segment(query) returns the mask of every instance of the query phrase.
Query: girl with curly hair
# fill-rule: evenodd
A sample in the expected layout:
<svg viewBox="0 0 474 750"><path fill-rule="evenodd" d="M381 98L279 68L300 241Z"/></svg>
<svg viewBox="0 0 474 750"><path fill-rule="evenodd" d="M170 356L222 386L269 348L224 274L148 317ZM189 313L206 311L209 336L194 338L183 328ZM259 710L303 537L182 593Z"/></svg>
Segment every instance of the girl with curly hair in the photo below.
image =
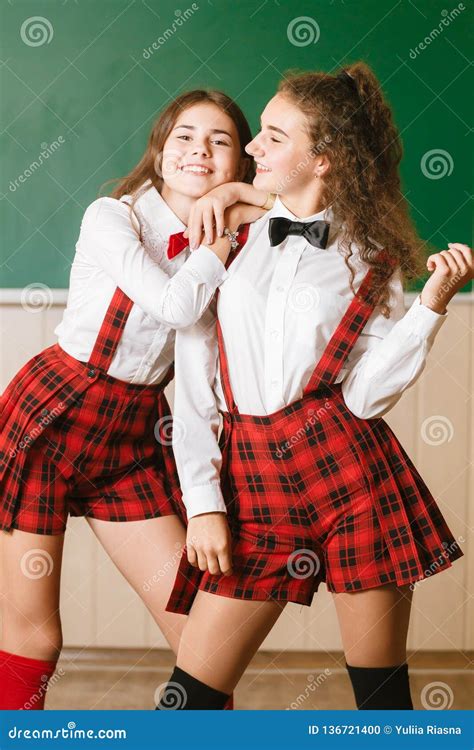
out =
<svg viewBox="0 0 474 750"><path fill-rule="evenodd" d="M422 274L424 247L412 224L400 185L401 142L391 112L373 72L361 62L332 75L315 71L286 76L262 113L261 130L245 149L257 162L253 186L230 183L211 192L193 206L189 227L192 246L198 243L203 225L209 235L214 217L218 236L223 233L222 209L242 198L261 206L269 192L277 195L272 209L253 224L241 227L228 263L228 275L199 324L178 332L176 343L176 389L174 415L183 425L173 444L188 518L187 544L167 610L190 613L181 638L176 669L158 707L169 708L179 693L179 708L221 708L288 601L309 605L323 580L334 597L348 670L359 709L412 709L406 658L406 641L414 582L445 569L463 555L429 490L397 438L382 417L419 378L436 335L447 318L446 304L472 277L472 251L463 244L451 243L448 250L430 255L426 265L432 274L408 311L404 310L403 281ZM215 245L228 242L229 236L216 237ZM218 441L219 411L224 427Z"/></svg>

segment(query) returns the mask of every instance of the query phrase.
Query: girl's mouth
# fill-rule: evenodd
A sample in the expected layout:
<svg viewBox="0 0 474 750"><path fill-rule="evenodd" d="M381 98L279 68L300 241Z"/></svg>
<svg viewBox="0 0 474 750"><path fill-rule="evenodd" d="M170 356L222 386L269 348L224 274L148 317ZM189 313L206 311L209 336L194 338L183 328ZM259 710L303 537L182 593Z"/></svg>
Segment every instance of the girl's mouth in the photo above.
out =
<svg viewBox="0 0 474 750"><path fill-rule="evenodd" d="M206 176L212 174L212 170L209 168L202 165L195 165L190 164L179 167L177 171L186 174L190 174L200 176Z"/></svg>

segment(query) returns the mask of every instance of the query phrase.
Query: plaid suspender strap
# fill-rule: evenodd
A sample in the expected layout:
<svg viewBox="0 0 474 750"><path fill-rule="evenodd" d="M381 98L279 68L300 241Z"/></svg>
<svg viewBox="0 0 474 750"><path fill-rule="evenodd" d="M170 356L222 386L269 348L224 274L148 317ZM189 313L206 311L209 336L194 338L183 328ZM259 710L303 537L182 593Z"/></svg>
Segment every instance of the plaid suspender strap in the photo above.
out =
<svg viewBox="0 0 474 750"><path fill-rule="evenodd" d="M304 395L316 390L320 384L328 385L334 382L374 309L377 303L379 296L373 286L373 270L369 269L352 301L349 305L334 333L329 341L323 354L316 366L304 390ZM391 276L396 264L387 252L383 251L381 257L387 262L387 273L382 275L384 279Z"/></svg>
<svg viewBox="0 0 474 750"><path fill-rule="evenodd" d="M97 337L88 363L92 368L96 368L106 373L110 366L129 315L134 303L118 286L115 291L106 313ZM161 388L165 388L174 377L174 363L171 363L163 379L160 383Z"/></svg>
<svg viewBox="0 0 474 750"><path fill-rule="evenodd" d="M304 391L304 395L315 390L321 383L327 385L334 382L374 309L378 300L377 290L373 288L373 270L369 269L362 282L357 292L327 345L323 355L317 364ZM218 338L220 370L224 394L229 413L236 413L237 410L232 392L221 326L217 318L217 334ZM390 277L394 270L396 263L386 251L382 251L380 257L387 263L387 271L383 278ZM249 225L245 225L245 230L242 234L241 242L243 247L247 239ZM240 244L237 253L242 248Z"/></svg>
<svg viewBox="0 0 474 750"><path fill-rule="evenodd" d="M117 287L111 300L98 334L88 363L91 367L107 372L112 362L119 341L131 310L133 306L133 301L118 287ZM172 362L160 384L161 388L165 388L174 376L174 366Z"/></svg>
<svg viewBox="0 0 474 750"><path fill-rule="evenodd" d="M98 334L89 360L89 364L105 372L109 369L119 341L131 310L134 303L119 287L117 287L107 310Z"/></svg>

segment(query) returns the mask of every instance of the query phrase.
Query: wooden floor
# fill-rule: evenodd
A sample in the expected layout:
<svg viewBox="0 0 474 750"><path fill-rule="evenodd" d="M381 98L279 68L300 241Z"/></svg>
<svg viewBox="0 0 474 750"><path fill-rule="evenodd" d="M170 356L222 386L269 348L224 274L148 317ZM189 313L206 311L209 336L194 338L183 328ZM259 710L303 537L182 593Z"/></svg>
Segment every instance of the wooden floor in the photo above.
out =
<svg viewBox="0 0 474 750"><path fill-rule="evenodd" d="M96 710L153 709L154 697L169 677L174 664L173 653L162 650L82 650L66 649L63 654L48 692L46 707L50 709L85 709ZM259 652L248 668L235 693L235 709L292 709L296 710L355 709L350 682L344 664L344 657L342 652L322 653L293 652L280 655L275 652ZM431 708L472 709L474 691L473 654L454 652L422 652L409 658L411 691L415 709Z"/></svg>

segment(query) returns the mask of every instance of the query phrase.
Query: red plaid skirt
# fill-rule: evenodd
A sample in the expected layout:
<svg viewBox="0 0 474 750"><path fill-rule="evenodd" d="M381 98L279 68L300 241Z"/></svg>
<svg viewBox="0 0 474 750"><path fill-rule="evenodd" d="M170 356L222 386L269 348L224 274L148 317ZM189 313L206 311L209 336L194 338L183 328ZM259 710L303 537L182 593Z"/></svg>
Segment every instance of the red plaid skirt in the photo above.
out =
<svg viewBox="0 0 474 750"><path fill-rule="evenodd" d="M232 536L233 575L225 577L204 573L191 566L183 555L167 610L187 614L197 590L240 599L290 601L310 606L315 592L323 580L330 592L353 592L392 583L400 586L415 582L447 568L463 554L446 523L432 495L389 425L381 418L366 420L356 417L345 404L340 385L333 381L374 306L356 298L346 313L299 400L268 416L242 415L236 409L232 395L222 335L218 324L221 371L227 405L220 442L223 458L221 480ZM364 294L370 279L369 274L360 293Z"/></svg>
<svg viewBox="0 0 474 750"><path fill-rule="evenodd" d="M28 361L10 383L0 400L0 528L6 530L14 528L41 534L59 534L64 532L68 515L87 516L109 521L131 521L174 514L186 519L171 443L172 419L166 398L163 391L173 372L159 385L147 386L128 383L109 376L106 371L133 303L118 289L101 328L89 363L80 362L66 353L56 343Z"/></svg>
<svg viewBox="0 0 474 750"><path fill-rule="evenodd" d="M58 534L64 532L68 515L87 516L109 521L131 521L173 514L185 515L171 444L171 416L162 385L154 386L131 385L100 372L93 381L87 377L90 367L68 355L55 343L27 363L10 383L0 401L2 436L0 444L1 476L0 529L15 528L38 534ZM29 408L28 419L23 418Z"/></svg>

